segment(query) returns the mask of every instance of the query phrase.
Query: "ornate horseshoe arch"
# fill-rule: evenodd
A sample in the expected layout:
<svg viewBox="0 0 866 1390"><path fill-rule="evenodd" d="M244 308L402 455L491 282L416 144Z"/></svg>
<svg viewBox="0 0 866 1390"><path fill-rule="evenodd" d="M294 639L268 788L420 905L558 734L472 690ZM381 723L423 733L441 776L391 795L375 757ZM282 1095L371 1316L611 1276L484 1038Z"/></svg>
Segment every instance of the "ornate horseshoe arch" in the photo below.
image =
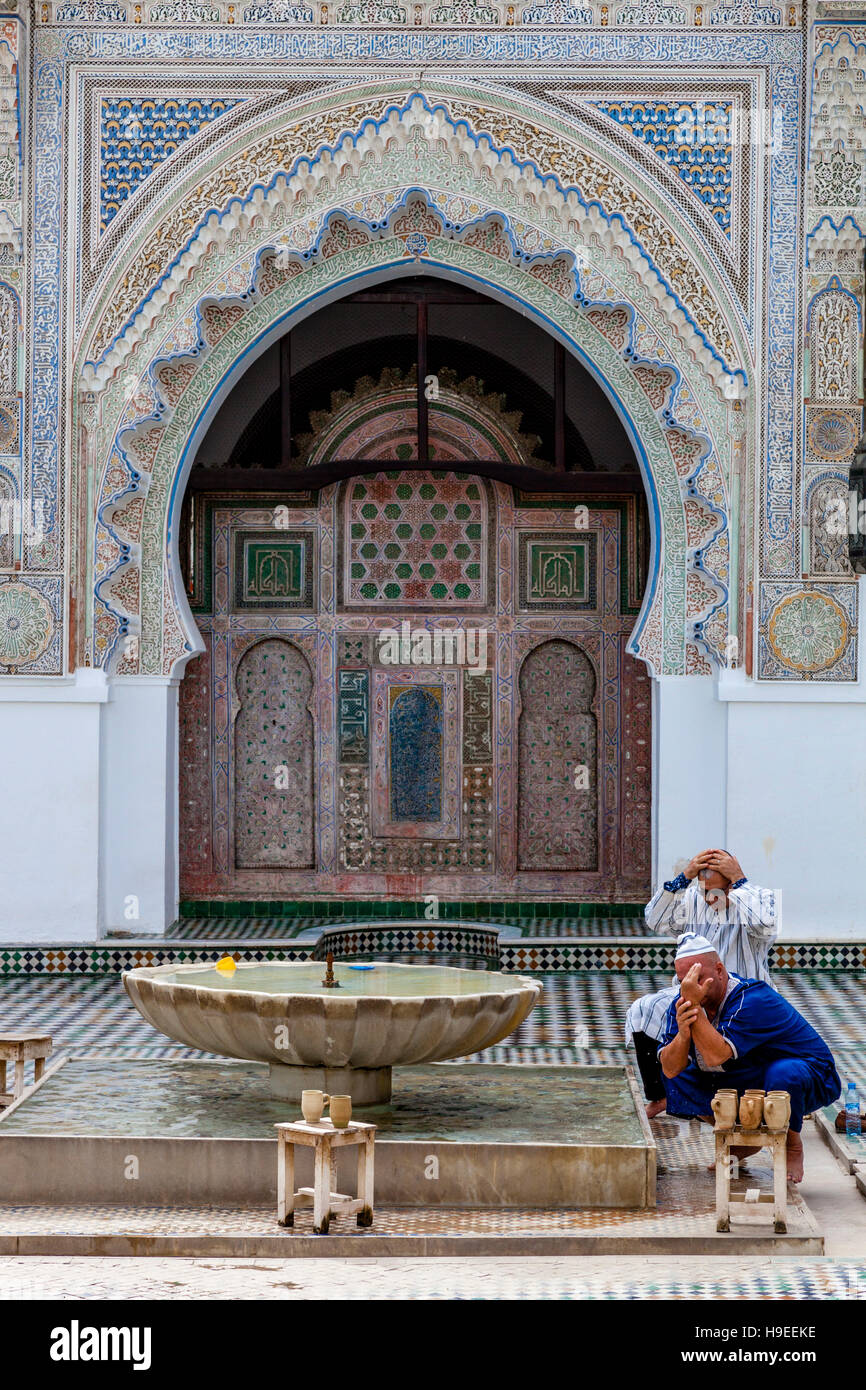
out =
<svg viewBox="0 0 866 1390"><path fill-rule="evenodd" d="M323 102L297 107L256 143L246 125L222 154L218 174L185 190L202 204L197 230L181 244L160 206L144 219L127 261L97 290L78 356L76 416L78 474L96 479L85 541L90 599L77 643L85 661L116 672L171 675L199 648L195 626L180 585L173 539L179 505L196 446L220 402L257 355L291 324L349 289L423 266L425 272L464 280L535 317L593 372L618 410L636 449L649 499L653 546L649 583L629 649L658 674L708 670L726 647L730 575L729 454L732 425L746 413L748 353L726 276L702 262L682 216L670 209L653 260L631 223L652 211L637 175L617 190L606 180L598 135L584 141L563 126L536 160L495 142L496 111L478 105L478 94L372 96L328 112L324 140L312 144ZM180 182L167 201L187 207ZM508 113L516 142L520 123Z"/></svg>

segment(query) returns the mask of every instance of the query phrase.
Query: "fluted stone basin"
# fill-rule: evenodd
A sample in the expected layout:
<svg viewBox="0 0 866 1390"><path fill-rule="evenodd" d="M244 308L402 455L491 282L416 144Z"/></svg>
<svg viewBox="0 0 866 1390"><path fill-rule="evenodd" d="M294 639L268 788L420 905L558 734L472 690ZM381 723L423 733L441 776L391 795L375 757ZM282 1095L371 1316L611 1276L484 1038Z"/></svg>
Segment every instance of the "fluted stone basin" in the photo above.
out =
<svg viewBox="0 0 866 1390"><path fill-rule="evenodd" d="M321 961L240 964L230 974L202 965L168 965L135 969L122 975L125 989L138 1011L159 1031L187 1046L234 1058L268 1062L273 1093L295 1101L306 1087L350 1095L356 1104L376 1104L391 1098L391 1067L440 1061L468 1055L502 1040L526 1018L541 996L541 985L532 979L503 973L383 962L364 967L343 963L333 965L339 988L324 987Z"/></svg>

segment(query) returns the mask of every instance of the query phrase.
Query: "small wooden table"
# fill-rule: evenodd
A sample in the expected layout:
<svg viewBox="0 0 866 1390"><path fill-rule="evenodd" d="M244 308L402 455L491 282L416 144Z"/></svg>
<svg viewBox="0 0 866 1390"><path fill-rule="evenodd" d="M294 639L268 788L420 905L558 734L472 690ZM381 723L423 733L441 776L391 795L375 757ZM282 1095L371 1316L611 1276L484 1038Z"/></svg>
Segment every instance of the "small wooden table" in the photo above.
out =
<svg viewBox="0 0 866 1390"><path fill-rule="evenodd" d="M47 1057L51 1055L53 1048L52 1036L34 1032L0 1034L0 1105L8 1105L23 1094L25 1087L24 1075L25 1061L34 1060L34 1084L42 1078ZM7 1065L10 1061L15 1063L15 1079L12 1093L6 1093L6 1079Z"/></svg>
<svg viewBox="0 0 866 1390"><path fill-rule="evenodd" d="M314 1124L303 1121L275 1124L278 1135L278 1221L281 1226L293 1227L295 1207L313 1206L315 1234L328 1234L331 1215L356 1213L358 1227L370 1227L373 1221L375 1125L352 1121L346 1128L337 1128L328 1120L323 1119ZM357 1194L356 1198L336 1192L335 1149L347 1146L358 1147ZM314 1148L314 1186L294 1190L294 1145Z"/></svg>
<svg viewBox="0 0 866 1390"><path fill-rule="evenodd" d="M774 1232L787 1233L787 1128L781 1131L770 1131L764 1126L749 1130L736 1126L728 1131L715 1130L716 1205L717 1232L730 1232L730 1203L745 1203L749 1200L746 1193L730 1193L731 1174L730 1151L731 1146L750 1145L756 1148L767 1147L772 1149L774 1186L773 1193L760 1193L756 1200L760 1203L774 1203Z"/></svg>

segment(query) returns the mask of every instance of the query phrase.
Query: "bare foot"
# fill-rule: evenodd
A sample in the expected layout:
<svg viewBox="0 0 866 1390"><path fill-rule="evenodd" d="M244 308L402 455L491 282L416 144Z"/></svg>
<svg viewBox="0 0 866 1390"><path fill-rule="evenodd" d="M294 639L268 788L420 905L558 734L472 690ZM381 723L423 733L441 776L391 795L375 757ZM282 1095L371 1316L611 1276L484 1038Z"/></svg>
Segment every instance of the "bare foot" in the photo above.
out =
<svg viewBox="0 0 866 1390"><path fill-rule="evenodd" d="M762 1146L738 1145L729 1147L728 1153L740 1161L745 1161L759 1151ZM715 1162L708 1165L708 1171L715 1171Z"/></svg>
<svg viewBox="0 0 866 1390"><path fill-rule="evenodd" d="M646 1114L648 1119L653 1119L658 1115L665 1112L667 1107L667 1101L665 1097L661 1099L647 1103L646 1108Z"/></svg>
<svg viewBox="0 0 866 1390"><path fill-rule="evenodd" d="M801 1135L789 1128L786 1145L787 1167L787 1176L789 1181L797 1183L802 1182L804 1175L804 1150Z"/></svg>
<svg viewBox="0 0 866 1390"><path fill-rule="evenodd" d="M758 1152L764 1146L759 1144L757 1145L739 1145L730 1147L729 1153L740 1160L746 1160Z"/></svg>

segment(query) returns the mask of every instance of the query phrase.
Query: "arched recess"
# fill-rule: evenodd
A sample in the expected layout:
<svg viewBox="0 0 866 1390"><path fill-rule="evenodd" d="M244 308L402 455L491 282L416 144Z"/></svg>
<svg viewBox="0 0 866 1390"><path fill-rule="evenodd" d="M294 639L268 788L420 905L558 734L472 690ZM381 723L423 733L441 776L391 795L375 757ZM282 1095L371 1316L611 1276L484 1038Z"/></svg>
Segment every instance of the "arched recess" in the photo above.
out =
<svg viewBox="0 0 866 1390"><path fill-rule="evenodd" d="M234 732L233 836L235 865L239 868L305 869L314 867L315 820L314 801L314 737L310 707L313 691L313 676L303 652L283 638L270 638L250 644L234 665L234 681L239 703Z"/></svg>
<svg viewBox="0 0 866 1390"><path fill-rule="evenodd" d="M588 653L572 641L550 640L535 647L522 663L519 678L521 711L518 728L518 825L517 868L522 871L556 870L599 871L599 791L596 700L597 677Z"/></svg>
<svg viewBox="0 0 866 1390"><path fill-rule="evenodd" d="M158 269L159 237L149 257L154 276L143 298L129 261L114 283L113 319L106 287L79 355L79 466L99 478L87 554L92 600L78 648L88 661L121 673L171 673L200 647L172 552L173 525L193 451L222 399L255 357L294 320L367 280L381 280L423 263L424 272L464 280L534 316L593 372L615 405L633 441L649 496L653 546L649 585L629 648L657 672L709 671L707 656L723 651L728 629L729 525L726 479L732 410L744 408L748 356L721 276L716 284L670 208L661 248L679 267L674 291L669 263L654 264L625 215L494 141L476 102L477 128L429 95L414 94L396 104L370 97L362 120L355 102L343 138L310 150L311 119L282 132L281 158L244 198L234 197L209 214L171 263ZM562 130L558 148L588 188L597 172L574 135Z"/></svg>

